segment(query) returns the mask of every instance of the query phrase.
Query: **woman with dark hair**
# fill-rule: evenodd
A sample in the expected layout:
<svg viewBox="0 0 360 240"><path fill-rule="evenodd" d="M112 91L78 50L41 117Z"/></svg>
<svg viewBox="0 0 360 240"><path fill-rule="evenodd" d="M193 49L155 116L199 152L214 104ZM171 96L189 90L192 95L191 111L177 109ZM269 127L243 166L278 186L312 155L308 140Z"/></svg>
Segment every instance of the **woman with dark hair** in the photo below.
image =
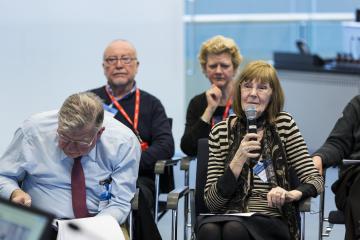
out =
<svg viewBox="0 0 360 240"><path fill-rule="evenodd" d="M209 157L207 177L204 195L205 202L210 211L217 214L210 216L203 216L199 224L198 239L203 240L215 239L220 240L245 239L260 240L299 239L297 211L294 203L310 196L314 197L323 190L323 179L315 168L303 138L294 120L290 114L282 111L284 104L284 94L275 69L269 64L263 61L254 61L247 65L237 80L234 87L234 101L233 105L236 116L232 116L214 126L209 135ZM245 115L245 109L253 108L256 112L257 133L247 133L248 120ZM291 178L296 177L290 175L291 168L301 183L297 186L291 186ZM228 213L255 213L250 216L240 216L228 215Z"/></svg>

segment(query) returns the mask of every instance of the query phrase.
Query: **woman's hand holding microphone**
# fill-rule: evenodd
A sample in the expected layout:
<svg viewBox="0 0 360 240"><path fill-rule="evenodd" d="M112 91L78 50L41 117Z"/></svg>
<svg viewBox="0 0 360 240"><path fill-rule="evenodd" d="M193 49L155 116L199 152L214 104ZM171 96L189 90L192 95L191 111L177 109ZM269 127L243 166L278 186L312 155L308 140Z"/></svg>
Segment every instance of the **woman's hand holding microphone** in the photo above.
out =
<svg viewBox="0 0 360 240"><path fill-rule="evenodd" d="M260 133L249 133L245 135L240 144L238 149L229 165L231 170L232 170L236 178L238 178L240 174L244 164L249 158L256 158L260 155L259 151L255 151L261 149L261 145L259 139L261 139L261 136L262 132L258 132Z"/></svg>

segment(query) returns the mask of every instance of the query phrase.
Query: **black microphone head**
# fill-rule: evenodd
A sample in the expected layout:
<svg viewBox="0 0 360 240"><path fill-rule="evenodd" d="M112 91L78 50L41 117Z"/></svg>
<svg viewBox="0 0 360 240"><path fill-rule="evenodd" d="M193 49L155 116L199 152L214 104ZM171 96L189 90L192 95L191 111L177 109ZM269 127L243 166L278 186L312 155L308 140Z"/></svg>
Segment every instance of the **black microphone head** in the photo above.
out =
<svg viewBox="0 0 360 240"><path fill-rule="evenodd" d="M69 228L75 231L81 231L80 227L76 224L71 222L70 221L67 225Z"/></svg>
<svg viewBox="0 0 360 240"><path fill-rule="evenodd" d="M256 119L256 109L255 105L248 105L245 110L245 114L248 120L251 120Z"/></svg>
<svg viewBox="0 0 360 240"><path fill-rule="evenodd" d="M252 105L248 105L245 109L245 113L247 120L247 129L248 133L257 133L256 114L256 106L251 104ZM256 158L250 158L249 160L251 168L252 167L256 164L257 160ZM252 153L256 153L259 151L254 150L250 152ZM253 139L249 139L252 140L258 140L255 138Z"/></svg>

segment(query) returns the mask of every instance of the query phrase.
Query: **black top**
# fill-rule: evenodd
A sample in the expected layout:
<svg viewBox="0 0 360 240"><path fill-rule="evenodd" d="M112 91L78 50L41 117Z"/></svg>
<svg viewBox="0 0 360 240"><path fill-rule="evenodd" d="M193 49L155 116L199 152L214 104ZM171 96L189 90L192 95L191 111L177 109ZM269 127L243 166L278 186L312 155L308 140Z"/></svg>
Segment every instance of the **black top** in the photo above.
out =
<svg viewBox="0 0 360 240"><path fill-rule="evenodd" d="M167 116L164 108L159 99L152 95L144 91L140 90L140 107L138 129L141 139L149 144L149 148L145 151L142 152L141 157L139 171L139 176L147 176L154 179L154 169L156 161L170 159L174 153L174 142L171 130L170 122ZM133 120L135 103L135 92L118 101L120 104L124 109L132 121ZM99 88L90 90L104 100L104 104L109 105L112 103L105 90L105 86ZM116 113L115 118L133 130L132 126L123 116L120 112ZM112 107L117 110L115 106Z"/></svg>
<svg viewBox="0 0 360 240"><path fill-rule="evenodd" d="M360 94L351 100L343 110L343 116L338 119L334 127L326 141L321 148L317 150L314 154L322 157L324 167L339 165L341 164L342 159L360 159Z"/></svg>
<svg viewBox="0 0 360 240"><path fill-rule="evenodd" d="M192 98L188 106L187 111L185 129L184 133L181 139L181 150L186 154L190 156L195 156L197 153L197 144L199 139L204 138L208 138L211 128L211 124L205 122L200 119L205 110L207 105L206 95L204 91L203 93L196 96ZM218 106L214 113L213 117L220 117L220 121L225 110L225 106Z"/></svg>

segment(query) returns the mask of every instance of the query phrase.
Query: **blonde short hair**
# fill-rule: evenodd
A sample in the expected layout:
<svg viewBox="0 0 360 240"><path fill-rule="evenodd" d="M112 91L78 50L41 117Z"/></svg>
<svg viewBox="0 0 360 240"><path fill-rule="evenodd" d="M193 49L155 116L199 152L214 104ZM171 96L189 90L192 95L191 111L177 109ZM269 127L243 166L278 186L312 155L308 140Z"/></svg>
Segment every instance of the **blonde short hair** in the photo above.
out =
<svg viewBox="0 0 360 240"><path fill-rule="evenodd" d="M89 126L93 126L96 128L100 128L102 125L104 117L104 113L102 101L98 96L93 93L89 92L85 92L81 93L77 93L72 95L67 98L60 109L58 119L58 124L61 131L67 132L81 129L85 128Z"/></svg>
<svg viewBox="0 0 360 240"><path fill-rule="evenodd" d="M269 83L272 90L271 98L267 107L264 113L267 121L274 122L279 112L283 110L285 98L277 73L274 67L270 64L264 61L259 60L257 61L253 61L246 65L239 76L237 78L235 82L233 105L234 111L237 116L245 116L244 111L241 105L241 84L245 82L252 81L254 78L263 83Z"/></svg>
<svg viewBox="0 0 360 240"><path fill-rule="evenodd" d="M219 55L217 54L228 53L231 57L232 63L235 70L237 70L238 67L242 61L242 57L240 53L240 51L234 40L230 38L227 38L221 35L217 35L209 39L202 44L199 55L199 61L203 70L204 71L206 67L208 55L212 54Z"/></svg>

